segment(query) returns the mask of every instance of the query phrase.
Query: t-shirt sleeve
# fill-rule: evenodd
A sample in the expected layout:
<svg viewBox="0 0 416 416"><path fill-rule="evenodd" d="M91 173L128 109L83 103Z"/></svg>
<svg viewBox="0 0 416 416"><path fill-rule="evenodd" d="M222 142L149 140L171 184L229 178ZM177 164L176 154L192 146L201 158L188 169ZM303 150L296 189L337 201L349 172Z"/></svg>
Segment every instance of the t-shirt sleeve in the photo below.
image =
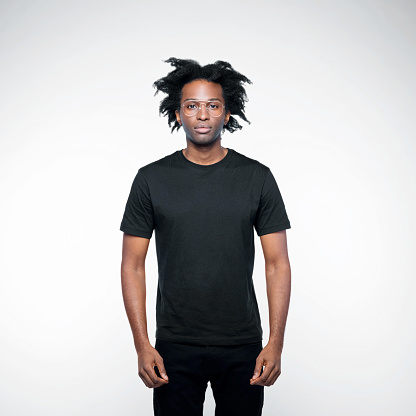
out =
<svg viewBox="0 0 416 416"><path fill-rule="evenodd" d="M126 204L124 213L120 227L120 230L128 234L150 239L152 235L154 227L154 219L152 202L151 201L149 187L140 168L133 181L128 199Z"/></svg>
<svg viewBox="0 0 416 416"><path fill-rule="evenodd" d="M262 187L260 202L256 215L254 223L255 230L259 236L291 228L290 222L288 218L283 199L275 179L270 169L268 167L268 171Z"/></svg>

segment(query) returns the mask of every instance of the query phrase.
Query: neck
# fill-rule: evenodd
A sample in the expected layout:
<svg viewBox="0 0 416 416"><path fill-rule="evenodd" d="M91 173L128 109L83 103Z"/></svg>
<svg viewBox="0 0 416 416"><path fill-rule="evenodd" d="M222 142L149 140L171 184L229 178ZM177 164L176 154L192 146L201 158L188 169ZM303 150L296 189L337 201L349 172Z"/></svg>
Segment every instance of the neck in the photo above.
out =
<svg viewBox="0 0 416 416"><path fill-rule="evenodd" d="M194 163L204 165L208 165L213 164L218 162L224 158L228 152L228 150L220 145L213 147L199 147L192 145L188 143L187 148L182 150L182 152L187 159Z"/></svg>

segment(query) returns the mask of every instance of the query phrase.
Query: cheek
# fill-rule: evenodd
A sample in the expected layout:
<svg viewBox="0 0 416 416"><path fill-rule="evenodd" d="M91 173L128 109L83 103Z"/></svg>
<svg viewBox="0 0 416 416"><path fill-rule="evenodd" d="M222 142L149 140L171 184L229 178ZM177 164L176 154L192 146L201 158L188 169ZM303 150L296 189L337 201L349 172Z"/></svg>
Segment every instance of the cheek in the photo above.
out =
<svg viewBox="0 0 416 416"><path fill-rule="evenodd" d="M193 128L191 124L190 125L189 120L182 120L182 121L181 125L183 129L187 134L191 134L193 130Z"/></svg>
<svg viewBox="0 0 416 416"><path fill-rule="evenodd" d="M218 130L219 129L221 130L224 126L224 125L226 122L224 118L222 118L216 122L216 126Z"/></svg>

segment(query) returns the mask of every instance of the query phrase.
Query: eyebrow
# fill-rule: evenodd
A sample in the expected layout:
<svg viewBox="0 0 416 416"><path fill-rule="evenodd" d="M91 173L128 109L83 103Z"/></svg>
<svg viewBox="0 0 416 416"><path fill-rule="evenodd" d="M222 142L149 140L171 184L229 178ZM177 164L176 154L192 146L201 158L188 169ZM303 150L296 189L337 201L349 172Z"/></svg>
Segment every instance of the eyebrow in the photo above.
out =
<svg viewBox="0 0 416 416"><path fill-rule="evenodd" d="M207 100L199 100L196 98L190 98L183 100L186 101L221 101L221 99L217 98L211 98Z"/></svg>

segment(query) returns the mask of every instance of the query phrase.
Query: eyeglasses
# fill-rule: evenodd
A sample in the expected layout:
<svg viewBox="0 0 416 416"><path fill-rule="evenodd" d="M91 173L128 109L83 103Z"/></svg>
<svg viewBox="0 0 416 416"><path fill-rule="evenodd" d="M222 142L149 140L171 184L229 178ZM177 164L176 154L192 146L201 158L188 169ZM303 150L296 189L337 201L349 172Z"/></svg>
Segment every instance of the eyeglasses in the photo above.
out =
<svg viewBox="0 0 416 416"><path fill-rule="evenodd" d="M185 101L181 106L185 115L188 116L195 116L201 109L203 103L207 111L211 116L216 117L221 116L224 110L225 106L222 102L218 101Z"/></svg>

